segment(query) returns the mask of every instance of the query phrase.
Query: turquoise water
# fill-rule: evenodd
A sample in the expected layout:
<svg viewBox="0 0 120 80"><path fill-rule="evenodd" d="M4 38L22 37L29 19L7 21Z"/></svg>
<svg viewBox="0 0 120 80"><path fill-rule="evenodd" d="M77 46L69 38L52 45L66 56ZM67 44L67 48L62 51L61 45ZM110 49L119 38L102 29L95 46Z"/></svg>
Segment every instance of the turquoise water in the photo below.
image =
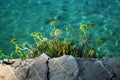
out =
<svg viewBox="0 0 120 80"><path fill-rule="evenodd" d="M49 34L52 29L49 23L51 20L55 20L58 22L57 23L56 27L63 31L63 35L64 37L65 28L67 25L70 29L70 27L74 27L77 34L78 29L81 24L85 24L91 22L91 21L95 23L95 27L94 31L91 31L92 34L94 39L97 39L101 37L105 37L106 38L106 42L100 46L102 49L98 52L104 53L106 57L107 56L120 56L120 9L120 0L99 0L99 3L98 0L0 0L0 49L2 49L4 53L9 55L12 52L14 52L14 46L10 44L11 39L15 38L20 42L26 42L30 44L34 44L32 43L34 42L32 37L30 37L30 33L39 31L45 34L43 35L49 37ZM99 47L97 48L99 51ZM75 36L77 35L72 35Z"/></svg>

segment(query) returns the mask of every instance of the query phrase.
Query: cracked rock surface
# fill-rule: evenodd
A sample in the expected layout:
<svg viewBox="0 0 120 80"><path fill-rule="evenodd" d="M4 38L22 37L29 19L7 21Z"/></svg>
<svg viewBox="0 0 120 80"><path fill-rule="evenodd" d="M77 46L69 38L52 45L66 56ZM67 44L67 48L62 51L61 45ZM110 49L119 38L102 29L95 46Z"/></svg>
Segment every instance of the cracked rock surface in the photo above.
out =
<svg viewBox="0 0 120 80"><path fill-rule="evenodd" d="M24 61L17 59L14 60L14 63L7 64L9 63L2 60L0 62L0 80L120 80L120 57L107 58L101 59L97 59L89 58L91 59L80 58L76 58L70 55L64 55L60 57L56 58L52 58L50 59L46 54L42 54L42 55L36 58L32 59L24 60Z"/></svg>
<svg viewBox="0 0 120 80"><path fill-rule="evenodd" d="M41 56L34 59L27 60L23 61L19 60L15 60L15 61L12 65L4 64L2 62L1 60L0 69L0 80L47 80L47 76L46 74L48 73L47 62L49 58L46 54L42 54Z"/></svg>

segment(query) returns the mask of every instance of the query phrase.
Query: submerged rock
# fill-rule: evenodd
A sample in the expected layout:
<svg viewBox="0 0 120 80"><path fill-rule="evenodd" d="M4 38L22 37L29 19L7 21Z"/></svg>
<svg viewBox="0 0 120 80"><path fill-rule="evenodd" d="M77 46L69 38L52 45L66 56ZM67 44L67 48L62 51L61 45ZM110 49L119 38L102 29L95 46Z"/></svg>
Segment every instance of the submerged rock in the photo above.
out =
<svg viewBox="0 0 120 80"><path fill-rule="evenodd" d="M13 62L14 63L10 64L3 63L2 59L0 62L0 80L120 80L120 57L108 58L100 59L88 58L90 59L80 58L76 58L70 55L64 55L60 57L56 58L51 58L51 59L45 54L40 55L42 56L32 59L25 60L23 61L18 59L12 60ZM9 62L10 63L11 59Z"/></svg>

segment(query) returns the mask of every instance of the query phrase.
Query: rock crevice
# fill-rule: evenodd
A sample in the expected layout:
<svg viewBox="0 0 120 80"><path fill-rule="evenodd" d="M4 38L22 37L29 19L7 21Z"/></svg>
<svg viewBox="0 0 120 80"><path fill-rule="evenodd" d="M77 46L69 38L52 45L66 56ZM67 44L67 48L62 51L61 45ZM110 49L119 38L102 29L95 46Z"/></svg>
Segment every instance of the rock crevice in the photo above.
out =
<svg viewBox="0 0 120 80"><path fill-rule="evenodd" d="M49 58L46 63L48 72L47 73L47 80L50 80L49 77L50 72L49 74L49 68L48 63L49 65Z"/></svg>

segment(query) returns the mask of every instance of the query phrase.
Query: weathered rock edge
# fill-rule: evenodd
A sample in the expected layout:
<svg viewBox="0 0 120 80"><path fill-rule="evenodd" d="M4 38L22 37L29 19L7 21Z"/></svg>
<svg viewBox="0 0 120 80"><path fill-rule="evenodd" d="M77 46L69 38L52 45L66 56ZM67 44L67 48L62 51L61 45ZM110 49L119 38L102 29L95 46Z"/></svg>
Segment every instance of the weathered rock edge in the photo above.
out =
<svg viewBox="0 0 120 80"><path fill-rule="evenodd" d="M34 59L30 59L26 60L23 61L18 59L7 61L0 60L0 80L120 80L120 57L107 58L101 59L97 59L89 58L91 59L80 58L76 58L70 55L64 55L60 57L56 58L51 58L45 54L42 54L42 55Z"/></svg>

